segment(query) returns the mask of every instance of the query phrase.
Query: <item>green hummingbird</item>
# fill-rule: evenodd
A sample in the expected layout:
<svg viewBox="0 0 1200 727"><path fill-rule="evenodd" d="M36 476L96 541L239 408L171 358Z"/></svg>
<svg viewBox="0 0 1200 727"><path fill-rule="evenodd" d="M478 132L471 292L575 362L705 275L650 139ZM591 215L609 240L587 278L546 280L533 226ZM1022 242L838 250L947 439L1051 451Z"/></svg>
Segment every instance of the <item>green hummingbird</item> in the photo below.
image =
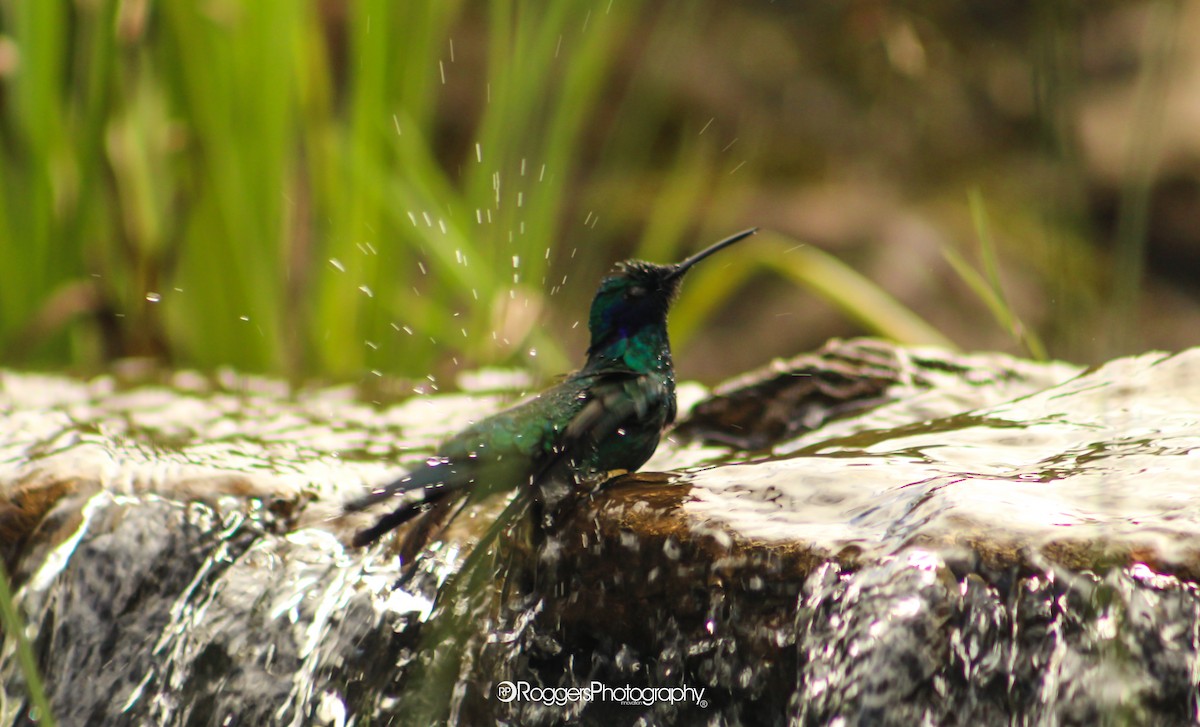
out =
<svg viewBox="0 0 1200 727"><path fill-rule="evenodd" d="M521 485L528 486L535 506L535 516L544 528L552 524L554 513L587 482L611 470L636 471L654 454L664 430L676 417L675 379L667 329L667 314L685 273L703 259L756 233L756 228L733 235L676 264L662 265L634 260L621 262L601 283L591 305L589 320L590 344L585 365L553 387L510 408L476 422L443 443L432 457L400 478L344 506L347 512L358 512L384 500L397 500L395 509L355 536L354 546L370 544L389 531L422 515L401 546L401 558L411 559L434 530L468 504Z"/></svg>

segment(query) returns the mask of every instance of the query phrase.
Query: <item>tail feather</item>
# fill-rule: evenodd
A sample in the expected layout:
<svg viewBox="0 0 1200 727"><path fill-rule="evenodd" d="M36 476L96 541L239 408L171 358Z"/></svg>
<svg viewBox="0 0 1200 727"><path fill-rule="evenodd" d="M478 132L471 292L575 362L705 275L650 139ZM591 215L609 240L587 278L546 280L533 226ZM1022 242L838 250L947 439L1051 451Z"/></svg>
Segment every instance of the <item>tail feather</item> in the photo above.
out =
<svg viewBox="0 0 1200 727"><path fill-rule="evenodd" d="M361 512L380 502L415 492L422 491L419 499L404 501L391 512L383 516L372 526L356 534L352 542L355 547L360 547L376 541L385 534L426 512L459 488L447 480L456 474L447 461L441 461L419 468L396 480L344 505L344 511L348 513Z"/></svg>
<svg viewBox="0 0 1200 727"><path fill-rule="evenodd" d="M449 462L442 461L412 470L404 476L380 487L374 489L367 494L344 505L344 511L348 513L361 512L382 501L421 489L434 490L442 489L446 484L447 478L455 474L449 467Z"/></svg>
<svg viewBox="0 0 1200 727"><path fill-rule="evenodd" d="M409 526L400 543L398 554L403 563L414 563L417 556L426 545L441 534L469 502L469 497L455 498L443 497L426 509L418 520Z"/></svg>
<svg viewBox="0 0 1200 727"><path fill-rule="evenodd" d="M442 498L438 497L419 502L402 505L393 511L379 518L374 525L355 534L352 543L355 547L362 547L374 542L388 532L404 524L428 510L432 502Z"/></svg>

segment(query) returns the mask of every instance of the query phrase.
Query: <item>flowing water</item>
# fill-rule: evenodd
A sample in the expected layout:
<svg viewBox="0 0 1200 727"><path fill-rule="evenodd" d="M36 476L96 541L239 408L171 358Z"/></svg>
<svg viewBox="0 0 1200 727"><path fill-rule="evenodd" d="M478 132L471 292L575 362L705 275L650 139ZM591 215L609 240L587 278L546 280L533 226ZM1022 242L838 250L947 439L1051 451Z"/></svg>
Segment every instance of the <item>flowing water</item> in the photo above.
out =
<svg viewBox="0 0 1200 727"><path fill-rule="evenodd" d="M1125 358L1084 373L1065 365L848 344L832 354L785 366L717 392L684 390L696 413L640 473L608 482L552 534L532 533L521 498L476 510L404 572L386 546L355 552L342 544L363 521L338 518L340 502L424 456L439 438L512 399L480 383L474 392L369 404L350 388L293 393L271 381L224 376L214 381L177 373L161 387L5 373L0 381L0 534L51 700L61 724L563 724L1190 724L1200 721L1200 350ZM10 634L3 659L3 722L32 723Z"/></svg>

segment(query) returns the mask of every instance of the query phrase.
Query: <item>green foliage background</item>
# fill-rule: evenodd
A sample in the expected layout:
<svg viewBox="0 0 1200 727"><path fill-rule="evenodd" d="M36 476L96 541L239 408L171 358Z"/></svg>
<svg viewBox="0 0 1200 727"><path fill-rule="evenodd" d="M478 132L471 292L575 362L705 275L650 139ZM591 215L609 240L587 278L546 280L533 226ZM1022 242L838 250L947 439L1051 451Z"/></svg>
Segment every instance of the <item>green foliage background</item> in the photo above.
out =
<svg viewBox="0 0 1200 727"><path fill-rule="evenodd" d="M650 104L613 110L631 94L611 87L616 65L628 62L633 35L651 39L661 18L632 2L490 3L359 1L349 3L212 1L208 2L4 2L3 31L14 61L3 82L0 220L4 277L0 293L0 338L7 364L96 368L123 356L149 356L172 364L351 378L373 371L421 376L439 368L518 360L547 372L572 365L562 337L541 326L547 306L570 310L581 320L596 279L616 256L607 243L618 234L601 210L580 209L587 185L582 169L603 180L605 164L660 163L655 135L668 111ZM646 207L643 243L619 252L666 261L735 230L741 219L737 189L698 123L667 156L661 182ZM695 330L699 313L735 291L713 279L708 291L692 290L679 313L684 338ZM458 120L464 139L440 139L449 88L475 97L476 118ZM597 116L621 116L618 131L596 130ZM469 78L462 56L473 56L483 75Z"/></svg>
<svg viewBox="0 0 1200 727"><path fill-rule="evenodd" d="M998 262L1018 260L1056 303L1036 321L1062 356L1110 305L1096 300L1112 284L1125 319L1137 305L1150 171L1123 191L1115 269L1092 249L1071 118L1078 82L1074 50L1086 13L1070 9L997 11L983 19L953 8L763 8L734 11L708 3L623 0L440 2L254 0L0 0L0 365L98 371L127 356L204 369L224 365L300 378L357 379L383 373L418 378L485 364L515 364L549 375L572 368L585 341L580 325L596 282L613 261L628 256L667 262L739 229L787 218L787 203L764 207L773 183L843 174L846 158L887 169L904 149L899 113L927 144L905 153L930 165L902 183L927 209L954 209L948 267L979 300L974 314L995 317L1019 351L1042 352L1034 327L1021 323L1023 297L1004 294ZM674 341L683 347L763 274L801 287L852 322L849 331L882 334L906 342L948 343L942 335L834 257L770 231L691 275L672 318ZM938 125L968 115L948 92L947 68L974 83L981 72L959 59L992 47L970 35L976 24L1030 63L1033 108L1000 132L974 117L961 125L985 137L1021 132L1047 175L1006 159L967 164L952 155L968 145ZM662 69L676 64L694 96L712 96L706 108L685 108L661 87ZM739 68L756 74L732 81L724 50L704 45L712 35L744 38ZM828 103L786 115L785 81ZM1170 59L1142 73L1151 101L1165 97L1156 83ZM842 88L821 88L827 77L797 74L838 64ZM1136 135L1151 140L1137 159L1154 159L1152 123ZM844 143L840 159L808 150ZM1164 39L1172 26L1173 5L1163 3ZM863 145L871 128L891 148Z"/></svg>

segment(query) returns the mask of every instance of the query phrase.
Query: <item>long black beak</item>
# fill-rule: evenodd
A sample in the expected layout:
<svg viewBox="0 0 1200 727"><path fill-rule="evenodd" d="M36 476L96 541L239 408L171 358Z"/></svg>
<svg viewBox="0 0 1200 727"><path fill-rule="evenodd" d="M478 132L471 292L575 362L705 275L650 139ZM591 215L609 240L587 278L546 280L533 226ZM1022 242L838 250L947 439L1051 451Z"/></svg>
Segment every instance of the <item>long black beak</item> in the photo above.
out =
<svg viewBox="0 0 1200 727"><path fill-rule="evenodd" d="M691 256L674 266L674 271L667 276L668 281L677 279L695 264L717 252L755 234L759 228L751 228L729 237Z"/></svg>

